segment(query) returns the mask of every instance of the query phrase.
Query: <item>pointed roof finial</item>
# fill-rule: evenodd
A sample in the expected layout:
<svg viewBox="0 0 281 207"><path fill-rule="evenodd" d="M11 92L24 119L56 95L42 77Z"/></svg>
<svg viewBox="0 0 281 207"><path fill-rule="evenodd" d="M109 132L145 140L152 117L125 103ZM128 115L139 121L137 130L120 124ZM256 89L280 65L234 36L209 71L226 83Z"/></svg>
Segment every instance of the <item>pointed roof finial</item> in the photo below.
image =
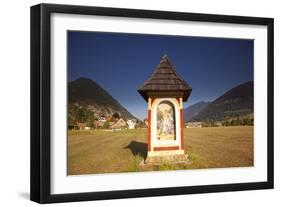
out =
<svg viewBox="0 0 281 207"><path fill-rule="evenodd" d="M164 55L157 66L155 70L149 78L144 83L138 90L138 91L143 97L147 102L150 96L155 96L156 93L160 98L161 94L165 97L168 95L170 96L177 97L182 97L184 102L185 101L186 101L190 95L190 94L192 90L190 86L177 74L173 66L167 57L167 54L164 54Z"/></svg>
<svg viewBox="0 0 281 207"><path fill-rule="evenodd" d="M162 58L163 59L168 58L167 51L165 49L164 54Z"/></svg>

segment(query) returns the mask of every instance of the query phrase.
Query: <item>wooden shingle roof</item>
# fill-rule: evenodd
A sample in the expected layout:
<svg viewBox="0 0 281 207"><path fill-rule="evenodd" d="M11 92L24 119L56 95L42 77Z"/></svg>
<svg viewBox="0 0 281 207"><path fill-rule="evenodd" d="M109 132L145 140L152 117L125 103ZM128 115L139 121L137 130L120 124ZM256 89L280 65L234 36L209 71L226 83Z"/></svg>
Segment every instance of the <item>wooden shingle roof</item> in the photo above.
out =
<svg viewBox="0 0 281 207"><path fill-rule="evenodd" d="M177 74L175 69L171 63L167 55L165 54L161 59L155 70L148 80L146 80L142 86L138 89L138 92L142 95L145 100L148 100L148 97L182 97L184 102L185 101L187 100L192 90L192 89L185 80L184 80Z"/></svg>

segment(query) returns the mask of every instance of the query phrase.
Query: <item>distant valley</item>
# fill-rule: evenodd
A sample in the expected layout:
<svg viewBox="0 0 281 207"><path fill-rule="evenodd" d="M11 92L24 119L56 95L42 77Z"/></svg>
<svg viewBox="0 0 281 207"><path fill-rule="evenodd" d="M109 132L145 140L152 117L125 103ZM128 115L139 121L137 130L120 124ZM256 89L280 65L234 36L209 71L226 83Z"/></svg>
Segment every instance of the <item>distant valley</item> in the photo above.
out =
<svg viewBox="0 0 281 207"><path fill-rule="evenodd" d="M200 102L190 106L184 110L185 116L185 121L221 121L225 119L233 118L234 117L238 117L253 116L253 81L250 81L239 85L231 89L216 99L212 102L208 103L209 102Z"/></svg>
<svg viewBox="0 0 281 207"><path fill-rule="evenodd" d="M205 102L201 101L203 102L199 102L188 107L184 109L184 121L186 122L191 121L204 109L212 102Z"/></svg>

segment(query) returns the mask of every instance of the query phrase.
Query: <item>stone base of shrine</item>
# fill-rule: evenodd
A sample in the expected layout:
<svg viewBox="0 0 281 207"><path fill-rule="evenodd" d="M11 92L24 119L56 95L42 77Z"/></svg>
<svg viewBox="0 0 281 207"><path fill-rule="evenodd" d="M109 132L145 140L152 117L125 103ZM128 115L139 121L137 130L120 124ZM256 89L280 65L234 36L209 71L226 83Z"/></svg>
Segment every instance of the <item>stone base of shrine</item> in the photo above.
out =
<svg viewBox="0 0 281 207"><path fill-rule="evenodd" d="M148 153L148 157L145 159L144 164L151 164L155 165L168 164L185 163L189 163L188 155L183 153L185 152L182 150L177 150L175 151L158 151L150 152Z"/></svg>
<svg viewBox="0 0 281 207"><path fill-rule="evenodd" d="M161 150L157 151L149 151L148 153L148 157L162 156L171 155L185 155L184 150Z"/></svg>

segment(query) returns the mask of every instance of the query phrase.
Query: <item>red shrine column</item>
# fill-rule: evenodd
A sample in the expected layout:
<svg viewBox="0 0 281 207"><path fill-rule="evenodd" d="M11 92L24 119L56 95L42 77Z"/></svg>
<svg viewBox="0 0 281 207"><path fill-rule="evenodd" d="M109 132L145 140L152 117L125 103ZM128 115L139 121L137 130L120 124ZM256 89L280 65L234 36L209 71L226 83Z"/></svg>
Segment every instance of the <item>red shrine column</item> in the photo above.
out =
<svg viewBox="0 0 281 207"><path fill-rule="evenodd" d="M184 123L183 108L183 99L181 98L179 98L180 112L180 123L181 139L181 150L184 150Z"/></svg>
<svg viewBox="0 0 281 207"><path fill-rule="evenodd" d="M152 151L151 150L151 107L152 103L151 98L148 98L148 152Z"/></svg>

